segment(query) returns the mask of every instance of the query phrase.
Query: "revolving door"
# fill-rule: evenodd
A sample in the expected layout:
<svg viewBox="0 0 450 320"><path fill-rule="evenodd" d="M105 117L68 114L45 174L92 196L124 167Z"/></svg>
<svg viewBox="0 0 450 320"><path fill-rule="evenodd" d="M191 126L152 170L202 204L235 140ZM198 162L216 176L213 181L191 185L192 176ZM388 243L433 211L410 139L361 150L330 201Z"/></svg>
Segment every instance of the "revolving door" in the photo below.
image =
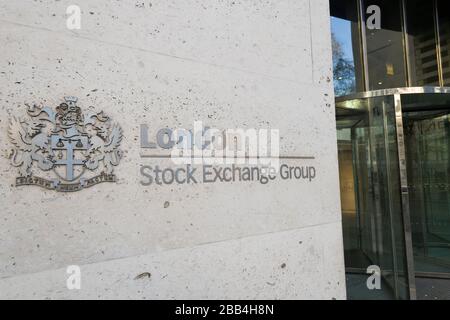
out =
<svg viewBox="0 0 450 320"><path fill-rule="evenodd" d="M450 276L450 194L449 190L450 172L450 90L441 88L406 88L374 91L336 99L336 104L342 211L346 268L348 273L365 273L368 266L375 265L380 268L383 281L383 294L380 298L415 299L415 276L446 277Z"/></svg>

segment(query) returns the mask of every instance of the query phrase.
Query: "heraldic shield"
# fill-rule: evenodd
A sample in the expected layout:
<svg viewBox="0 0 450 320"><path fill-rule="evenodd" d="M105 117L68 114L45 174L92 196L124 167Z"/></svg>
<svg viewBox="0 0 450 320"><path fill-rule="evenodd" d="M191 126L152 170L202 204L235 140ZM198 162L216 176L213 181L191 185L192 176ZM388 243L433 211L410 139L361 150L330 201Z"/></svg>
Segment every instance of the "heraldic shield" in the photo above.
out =
<svg viewBox="0 0 450 320"><path fill-rule="evenodd" d="M14 117L10 119L8 134L13 146L10 157L13 166L18 167L19 175L16 179L16 186L33 185L56 191L67 192L78 191L105 182L115 182L114 167L118 165L122 157L122 153L119 148L122 138L122 129L102 112L90 112L83 114L77 103L77 97L65 97L65 101L54 109L47 107L29 106L27 111L28 117L23 119Z"/></svg>

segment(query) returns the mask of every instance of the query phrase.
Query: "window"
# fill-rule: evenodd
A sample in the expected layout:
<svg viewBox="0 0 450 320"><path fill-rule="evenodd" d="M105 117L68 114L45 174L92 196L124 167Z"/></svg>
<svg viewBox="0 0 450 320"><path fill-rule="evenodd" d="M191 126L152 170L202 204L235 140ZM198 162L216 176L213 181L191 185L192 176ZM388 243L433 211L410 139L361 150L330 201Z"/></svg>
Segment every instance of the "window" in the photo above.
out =
<svg viewBox="0 0 450 320"><path fill-rule="evenodd" d="M414 87L433 86L450 86L450 0L330 0L333 56L334 86L336 96L343 96L358 92L410 86ZM378 13L368 9L372 6L380 7L380 28L374 30L366 21L375 21L373 15Z"/></svg>
<svg viewBox="0 0 450 320"><path fill-rule="evenodd" d="M425 86L429 85L436 86L440 86L439 77L435 28L434 9L433 1L413 0L406 0L407 29L409 49L410 77L412 86Z"/></svg>
<svg viewBox="0 0 450 320"><path fill-rule="evenodd" d="M450 86L450 4L448 0L438 0L439 20L440 37L441 45L442 70L443 74L444 86Z"/></svg>
<svg viewBox="0 0 450 320"><path fill-rule="evenodd" d="M331 3L331 15L333 62L334 86L336 96L342 96L361 91L364 91L363 86L363 77L361 55L360 36L358 18L358 8L356 0L338 0Z"/></svg>
<svg viewBox="0 0 450 320"><path fill-rule="evenodd" d="M372 13L366 14L366 8L372 5L376 5L380 7L381 11L381 29L372 29L366 28L366 36L367 56L369 83L369 90L375 90L389 88L405 87L407 85L404 52L404 46L402 24L402 15L401 4L399 0L368 0L364 2L364 18L366 22Z"/></svg>

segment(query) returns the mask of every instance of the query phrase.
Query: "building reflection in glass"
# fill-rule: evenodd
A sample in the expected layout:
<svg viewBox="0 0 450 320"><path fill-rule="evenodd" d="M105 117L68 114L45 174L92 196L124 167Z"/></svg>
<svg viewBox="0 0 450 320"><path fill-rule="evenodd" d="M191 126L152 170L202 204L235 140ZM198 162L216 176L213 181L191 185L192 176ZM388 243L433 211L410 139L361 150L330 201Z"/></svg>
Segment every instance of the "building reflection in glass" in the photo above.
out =
<svg viewBox="0 0 450 320"><path fill-rule="evenodd" d="M363 83L360 38L358 19L357 3L356 0L344 1L346 0L338 0L333 3L331 8L333 15L331 19L332 33L333 63L334 84L336 96L342 96L361 91L363 91Z"/></svg>

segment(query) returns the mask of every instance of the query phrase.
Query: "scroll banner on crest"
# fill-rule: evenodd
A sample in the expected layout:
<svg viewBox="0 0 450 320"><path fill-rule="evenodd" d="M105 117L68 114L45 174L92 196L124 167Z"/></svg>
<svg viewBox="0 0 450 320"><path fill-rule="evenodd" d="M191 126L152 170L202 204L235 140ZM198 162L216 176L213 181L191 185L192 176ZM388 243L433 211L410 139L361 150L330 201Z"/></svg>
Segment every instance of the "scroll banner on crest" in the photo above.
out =
<svg viewBox="0 0 450 320"><path fill-rule="evenodd" d="M68 184L66 183L61 183L56 180L50 180L43 178L34 176L24 177L16 177L16 186L20 186L31 185L38 186L50 190L54 190L62 192L73 192L88 188L101 183L112 182L116 182L116 176L113 174L107 174L103 173L99 175L88 179L82 179L77 183Z"/></svg>

